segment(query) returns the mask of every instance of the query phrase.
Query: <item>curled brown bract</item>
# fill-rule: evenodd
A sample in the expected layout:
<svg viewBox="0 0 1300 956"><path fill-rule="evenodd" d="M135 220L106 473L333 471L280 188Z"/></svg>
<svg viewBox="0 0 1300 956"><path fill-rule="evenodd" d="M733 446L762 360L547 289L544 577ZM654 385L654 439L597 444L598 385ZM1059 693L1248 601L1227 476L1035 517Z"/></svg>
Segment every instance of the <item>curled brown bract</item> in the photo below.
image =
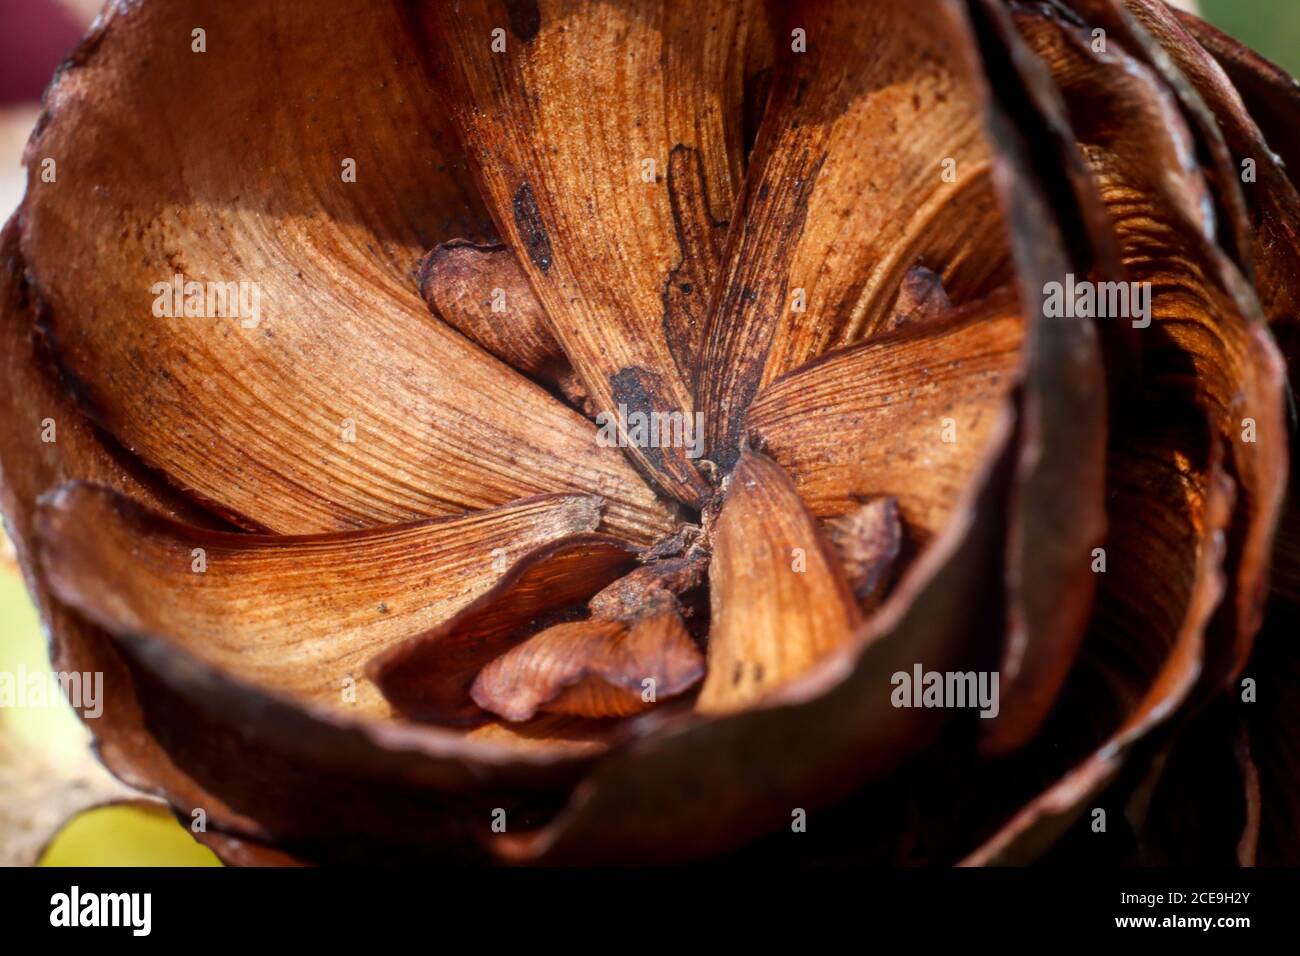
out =
<svg viewBox="0 0 1300 956"><path fill-rule="evenodd" d="M1134 862L1162 862L1187 849L1181 794L1209 773L1228 828L1199 844L1208 860L1298 860L1294 618L1300 595L1287 408L1300 282L1295 82L1225 36L1152 0L965 0L445 3L121 0L110 7L52 84L26 154L30 188L0 247L0 503L52 641L55 668L104 673L105 713L88 722L103 762L128 789L209 818L207 842L232 864L456 859L526 863L685 861L729 853L789 827L793 813L889 805L905 823L861 846L860 859L985 864L1069 857L1088 805L1123 802Z"/></svg>

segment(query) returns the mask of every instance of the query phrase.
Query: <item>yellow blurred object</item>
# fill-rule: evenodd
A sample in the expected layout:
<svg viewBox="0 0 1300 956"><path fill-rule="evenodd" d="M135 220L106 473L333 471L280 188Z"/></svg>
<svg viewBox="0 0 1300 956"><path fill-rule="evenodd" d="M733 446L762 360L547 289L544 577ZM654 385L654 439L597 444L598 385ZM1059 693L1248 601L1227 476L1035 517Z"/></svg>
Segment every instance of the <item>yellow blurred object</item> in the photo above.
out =
<svg viewBox="0 0 1300 956"><path fill-rule="evenodd" d="M100 808L82 813L64 828L50 845L40 862L40 866L220 866L219 862L210 850L198 843L171 815L160 809L121 806Z"/></svg>
<svg viewBox="0 0 1300 956"><path fill-rule="evenodd" d="M77 815L58 834L45 853L41 864L53 866L207 866L220 865L213 853L195 841L189 832L163 809L122 805L93 809ZM0 748L5 754L26 752L52 764L78 770L87 764L87 731L65 700L54 706L6 707L0 713ZM51 667L39 618L29 598L7 540L0 531L0 672L48 672ZM0 825L0 849L8 836Z"/></svg>

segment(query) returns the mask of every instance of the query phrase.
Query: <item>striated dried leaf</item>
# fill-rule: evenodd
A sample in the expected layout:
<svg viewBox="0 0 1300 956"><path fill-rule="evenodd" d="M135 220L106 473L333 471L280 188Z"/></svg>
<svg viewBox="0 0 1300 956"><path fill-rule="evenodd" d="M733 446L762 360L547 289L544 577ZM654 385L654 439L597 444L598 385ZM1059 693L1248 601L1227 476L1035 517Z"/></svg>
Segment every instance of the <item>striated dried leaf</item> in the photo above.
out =
<svg viewBox="0 0 1300 956"><path fill-rule="evenodd" d="M758 4L709 0L691 5L539 2L528 31L513 30L503 53L490 48L491 29L510 21L504 4L484 0L456 5L430 4L426 12L455 97L456 116L498 228L516 250L559 340L600 413L693 415L689 354L691 340L670 342L692 328L717 267L712 222L727 219L742 167L742 103L748 29L757 18ZM678 500L697 505L712 491L683 448L633 445L628 450L646 475Z"/></svg>
<svg viewBox="0 0 1300 956"><path fill-rule="evenodd" d="M955 302L986 294L1010 278L1008 244L989 176L990 160L978 90L965 83L970 51L947 30L933 28L935 7L956 5L907 3L896 0L865 6L845 0L815 0L784 6L779 36L790 36L792 28L806 30L807 52L785 52L775 71L767 112L727 241L724 275L708 320L697 400L706 413L709 458L727 466L739 453L744 413L762 387L828 350L854 342L886 322L903 275L919 262L940 273Z"/></svg>
<svg viewBox="0 0 1300 956"><path fill-rule="evenodd" d="M1222 450L1214 457L1206 443L1206 426L1187 427L1198 414L1153 396L1128 395L1112 436L1108 469L1110 529L1091 626L1054 707L1033 740L1012 754L995 758L972 750L968 737L954 733L878 786L868 788L828 813L828 820L809 820L809 833L833 831L820 850L832 859L877 860L898 865L949 865L1010 827L1020 809L1033 820L1004 859L1009 863L1073 864L1080 855L1092 866L1100 858L1119 864L1125 838L1120 814L1134 775L1142 776L1151 755L1195 707L1191 691L1204 679L1205 628L1221 608L1224 574L1221 565L1234 484L1222 474ZM1081 812L1097 806L1108 810L1111 837L1098 838ZM1216 525L1209 522L1210 482L1223 481ZM1107 750L1132 716L1134 737L1116 751ZM885 818L905 822L882 831L869 822ZM1215 564L1207 563L1202 554L1211 546L1220 552ZM1004 683L1000 695L1004 709L1008 701Z"/></svg>
<svg viewBox="0 0 1300 956"><path fill-rule="evenodd" d="M699 152L678 145L670 152L667 187L680 247L684 250L700 250L693 254L683 254L681 261L669 276L663 294L665 305L663 331L683 380L694 396L712 286L722 260L728 222L716 218L710 205L709 186Z"/></svg>
<svg viewBox="0 0 1300 956"><path fill-rule="evenodd" d="M824 518L847 514L867 497L895 497L908 536L923 543L943 527L987 452L988 441L1015 385L1019 368L1024 325L1016 298L1004 292L917 327L900 330L827 355L771 384L757 397L745 421L750 440L786 469L812 514Z"/></svg>
<svg viewBox="0 0 1300 956"><path fill-rule="evenodd" d="M1232 515L1234 486L1217 461L1201 474L1187 471L1178 449L1167 449L1153 459L1150 446L1137 445L1123 461L1112 466L1125 478L1116 491L1123 497L1117 514L1131 518L1131 523L1112 522L1112 533L1125 533L1112 552L1124 563L1106 573L1146 577L1163 585L1160 594L1139 596L1119 585L1103 596L1104 615L1123 629L1117 633L1100 628L1123 652L1158 654L1154 662L1138 660L1133 667L1101 670L1110 683L1104 691L1124 699L1128 690L1122 683L1130 672L1155 673L1142 686L1131 709L1126 708L1120 726L1104 743L1060 780L1040 794L963 861L963 865L1021 865L1034 861L1053 845L1119 771L1131 749L1175 714L1201 678L1204 665L1205 631L1225 591L1223 564L1228 526ZM1143 628L1150 627L1160 634L1169 633L1169 617L1177 620L1172 641L1156 649L1131 637L1148 637ZM1137 471L1125 471L1125 465L1140 465ZM1088 644L1081 668L1087 669ZM1088 694L1095 702L1102 694Z"/></svg>
<svg viewBox="0 0 1300 956"><path fill-rule="evenodd" d="M884 706L886 674L922 659L957 669L959 660L979 660L992 651L970 632L954 644L959 623L998 614L1000 596L967 588L970 559L977 553L986 566L1001 563L1004 482L1009 480L1008 421L996 405L991 412L1001 420L988 434L987 457L965 490L968 495L871 623L861 657L846 649L842 684L830 676L830 662L817 675L829 681L816 704L792 688L768 705L694 726L669 727L651 741L654 723L643 729L647 737L613 757L556 822L538 833L498 840L498 852L508 859L560 861L596 844L610 858L684 859L731 847L750 835L788 823L790 806L824 805L930 739L940 723L916 712ZM1101 458L1097 443L1105 428L1086 417L1097 410L1099 378L1087 330L1065 323L1042 334L1027 360L1041 389L1054 369L1063 371L1062 390L1050 410L1067 412L1060 419L1045 413L1051 441L1035 446L1058 472L1064 459L1084 467L1081 489L1048 509L1023 510L1025 522L1087 508L1082 528L1065 536L1067 546L1047 553L1049 567L1072 554L1085 567L1083 546L1098 534ZM1044 276L1063 273L1053 212L1038 195L1016 139L995 103L984 102L1003 200L1016 226L1017 263L1022 273L1022 306L1036 314ZM969 67L970 89L983 92L971 59L973 41L961 7L940 2L917 8L933 43L949 42L958 55L945 61ZM1078 462L1064 437L1082 426L1088 457ZM1021 556L1029 568L1044 550L1032 535ZM1021 469L1021 482L1038 479L1037 459L1030 457ZM707 819L678 795L684 789L709 808ZM836 734L815 738L808 723L816 710L819 728L836 727ZM823 782L812 791L803 786L814 763ZM669 833L691 833L693 843L670 846ZM1052 637L1036 626L1035 646ZM796 682L802 692L815 681ZM976 512L965 510L979 496ZM617 831L605 822L618 817ZM854 754L842 763L835 754Z"/></svg>
<svg viewBox="0 0 1300 956"><path fill-rule="evenodd" d="M538 493L594 490L607 497L609 528L649 540L673 523L616 450L597 446L590 423L429 316L411 289L410 272L419 255L443 238L483 239L489 226L454 144L454 130L433 97L407 23L395 7L332 2L311 8L265 2L238 8L212 1L183 9L167 4L115 4L60 75L27 152L30 190L21 214L23 255L43 302L42 325L62 369L94 421L171 481L245 527L289 533L325 531L482 509ZM205 296L185 299L204 315L167 316L177 275ZM198 19L215 42L199 57L182 41ZM39 157L59 157L59 184L41 183ZM274 62L276 83L233 83L231 76L260 75ZM248 150L249 136L266 148Z"/></svg>
<svg viewBox="0 0 1300 956"><path fill-rule="evenodd" d="M1258 263L1258 288L1279 346L1289 366L1293 406L1300 377L1300 309L1286 306L1300 282L1293 265L1298 227L1291 198L1300 186L1300 140L1294 118L1300 107L1300 83L1293 76L1193 15L1179 14L1180 23L1221 66L1246 107L1246 117L1236 111L1235 95L1224 93L1228 108L1218 110L1226 134L1246 138L1246 150L1237 149L1255 162L1256 183L1243 186L1257 222L1263 217L1273 244L1266 244L1261 233L1254 249ZM1300 603L1300 509L1292 504L1285 510L1274 552L1273 589L1291 603ZM1300 446L1292 443L1290 502L1300 501ZM1289 178L1292 190L1277 184L1279 161L1281 174Z"/></svg>
<svg viewBox="0 0 1300 956"><path fill-rule="evenodd" d="M900 761L927 748L951 713L891 706L891 675L921 662L930 670L965 670L988 656L992 649L981 645L974 623L992 611L984 572L999 559L1009 471L1006 465L1011 422L1009 413L990 437L985 467L975 476L953 518L903 578L865 630L802 677L743 711L708 717L652 714L642 718L627 746L612 754L575 794L570 806L550 825L534 832L497 836L489 847L502 858L516 862L611 861L684 861L732 849L762 833L790 825L792 807L823 807L897 767Z"/></svg>
<svg viewBox="0 0 1300 956"><path fill-rule="evenodd" d="M711 618L707 674L696 707L702 713L734 712L807 673L831 652L849 642L862 617L839 562L804 506L792 482L776 463L756 452L745 451L734 470L713 534L713 558L710 566Z"/></svg>
<svg viewBox="0 0 1300 956"><path fill-rule="evenodd" d="M0 408L7 423L0 436L0 504L30 592L51 636L51 664L54 671L103 673L103 713L95 724L97 755L116 776L140 791L161 791L179 804L211 807L215 816L221 803L173 762L148 730L130 670L108 637L53 600L33 554L32 514L39 495L69 479L87 479L111 485L173 517L197 524L211 519L190 504L156 487L147 474L128 458L104 446L67 393L59 387L35 336L33 308L18 249L18 222L11 219L0 235ZM51 420L55 423L57 442L42 442L38 438Z"/></svg>
<svg viewBox="0 0 1300 956"><path fill-rule="evenodd" d="M1000 150L995 186L1007 217L1026 327L1020 405L1020 448L1007 544L1005 641L999 667L1004 703L997 717L982 725L981 747L989 753L1007 753L1023 745L1047 715L1062 686L1083 636L1095 580L1088 563L1105 533L1104 482L1107 423L1107 395L1099 329L1088 316L1052 314L1047 307L1050 288L1083 274L1100 281L1117 279L1114 240L1101 225L1104 214L1094 186L1080 182L1089 175L1080 152L1067 138L1059 101L1041 90L1048 80L1002 10L990 2L974 6L977 34L983 41L984 70L997 106L988 122ZM1028 124L1023 133L1012 120Z"/></svg>
<svg viewBox="0 0 1300 956"><path fill-rule="evenodd" d="M772 5L772 30L755 0L689 6L573 0L396 5L341 19L331 0L312 19L270 0L233 14L203 1L192 11L216 24L221 75L272 64L283 101L231 89L163 43L186 29L165 5L117 4L53 89L36 148L89 159L40 191L5 236L0 403L17 430L0 438L1 501L64 664L102 669L113 684L101 736L109 764L162 790L178 815L203 806L231 858L386 861L414 855L531 862L677 860L724 851L871 782L864 798L984 776L972 801L907 803L930 821L895 840L903 856L972 843L1037 794L970 862L1035 859L1090 799L1116 799L1152 753L1248 668L1274 675L1250 739L1218 737L1211 767L1190 741L1144 777L1125 814L1156 856L1187 821L1145 809L1210 774L1237 831L1210 845L1244 861L1295 856L1285 652L1256 642L1287 466L1282 363L1264 316L1295 358L1295 189L1269 154L1270 198L1243 187L1234 163L1266 145L1231 86L1179 22L1150 0L882 0L861 11L844 0ZM513 571L456 615L372 662L413 714L477 729L453 731L396 720L367 684L372 715L356 716L284 684L258 680L267 608L143 579L118 509L85 536L118 564L76 569L110 635L53 600L32 551L37 496L69 479L93 480L140 502L145 557L182 558L185 532L242 549L303 544L229 529L292 531L372 543L422 520L472 522L538 492L605 494L619 538L581 533L535 549L501 534ZM584 717L639 709L629 675L676 648L697 679L705 602L715 615L714 649L776 657L832 633L818 659L737 710L668 706L629 720ZM262 290L294 313L282 323L141 322L150 269L209 278L233 268L259 280L273 261L289 265ZM1003 707L996 720L893 706L889 675L916 668L1000 673ZM1065 278L1147 281L1156 292L1149 329L1046 315L1043 296ZM709 414L708 448L611 450L586 420L614 403L626 413ZM794 597L776 576L768 540L812 535L820 571ZM823 625L887 567L905 533L901 579L863 626ZM507 282L529 301L526 327L500 327L476 309L482 281ZM769 464L788 507L774 511L727 471ZM338 546L331 555L360 593L394 569ZM255 162L203 137L247 142L254 115L281 144ZM728 612L774 605L795 639L782 641ZM342 408L361 400L360 442L321 440ZM279 569L303 618L319 603L296 566ZM453 142L449 102L487 196L483 208ZM417 256L457 235L426 261L431 317L414 299ZM940 455L938 475L918 460L936 441L911 415L938 415ZM1284 526L1274 596L1295 590ZM394 561L423 598L431 594L403 551ZM67 447L35 445L51 413ZM810 52L784 51L792 25L807 28ZM510 834L488 833L488 810L509 810ZM252 633L254 649L217 661L213 653ZM697 585L715 547L712 602ZM334 179L360 148L362 179ZM190 637L182 601L198 607L202 633ZM1100 23L1109 45L1096 56L1086 31ZM320 615L355 636L345 607ZM150 614L184 641L146 632ZM815 429L828 407L838 443ZM1252 775L1247 748L1273 762ZM348 651L314 633L312 650ZM738 210L731 203L755 142ZM340 68L318 77L323 50Z"/></svg>
<svg viewBox="0 0 1300 956"><path fill-rule="evenodd" d="M1110 529L1104 550L1093 566L1098 569L1099 586L1091 627L1074 675L1077 710L1090 697L1096 704L1087 714L1094 727L1112 730L1140 711L1168 662L1181 656L1180 646L1193 638L1186 632L1190 617L1207 598L1209 575L1224 576L1218 565L1206 564L1205 550L1227 546L1214 536L1225 533L1225 518L1213 509L1230 507L1235 488L1219 489L1221 466L1203 434L1184 425L1189 412L1149 394L1114 438L1108 468ZM1196 666L1203 679L1207 676L1207 665L1199 651Z"/></svg>
<svg viewBox="0 0 1300 956"><path fill-rule="evenodd" d="M1118 45L1130 58L1146 67L1172 97L1192 137L1206 179L1213 190L1216 237L1229 258L1247 275L1252 273L1250 223L1238 170L1233 166L1232 157L1213 113L1185 75L1142 21L1138 7L1129 0L1071 0L1073 10L1064 16L1071 25L1105 30L1107 46ZM1039 13L1055 16L1065 13L1060 7L1042 8Z"/></svg>
<svg viewBox="0 0 1300 956"><path fill-rule="evenodd" d="M1182 26L1219 64L1244 102L1250 119L1258 125L1270 148L1283 161L1285 170L1294 183L1300 172L1300 132L1294 121L1295 112L1300 106L1300 82L1284 70L1195 15L1179 11L1177 17Z"/></svg>
<svg viewBox="0 0 1300 956"><path fill-rule="evenodd" d="M108 486L188 525L203 525L212 519L163 487L122 449L104 444L57 382L41 353L17 246L17 223L11 221L0 240L0 403L9 426L0 431L0 501L27 581L51 635L52 669L61 672L103 674L103 713L93 722L98 756L113 773L138 792L161 795L184 820L201 808L209 822L209 839L280 843L309 860L347 859L361 844L382 855L383 840L399 842L406 853L473 854L473 828L458 820L486 820L492 806L523 806L510 792L523 785L532 794L567 788L592 758L593 744L567 739L565 727L543 740L528 739L525 753L518 733L482 739L384 723L365 723L290 701L237 681L174 646L135 634L112 638L53 599L31 549L35 539L32 518L39 495L69 480L88 480ZM57 442L39 441L46 417L57 422Z"/></svg>
<svg viewBox="0 0 1300 956"><path fill-rule="evenodd" d="M1207 412L1216 430L1226 440L1240 486L1239 510L1228 560L1233 576L1234 634L1224 643L1238 670L1248 654L1265 599L1269 546L1285 489L1287 454L1282 362L1249 285L1214 242L1214 219L1206 185L1196 161L1191 134L1159 77L1134 59L1113 39L1105 53L1094 52L1084 30L1023 13L1016 23L1050 67L1064 94L1079 140L1115 218L1123 261L1132 281L1150 284L1152 328L1142 335L1149 386L1166 396L1184 398Z"/></svg>
<svg viewBox="0 0 1300 956"><path fill-rule="evenodd" d="M1300 194L1265 139L1237 89L1217 61L1203 48L1169 8L1149 0L1126 0L1127 6L1171 58L1214 115L1221 130L1250 214L1255 286L1268 320L1286 326L1292 336L1300 313Z"/></svg>
<svg viewBox="0 0 1300 956"><path fill-rule="evenodd" d="M57 598L108 630L148 635L167 641L240 678L306 700L369 716L389 716L389 707L362 673L365 663L383 649L442 622L486 592L512 562L539 545L594 528L599 520L598 500L581 496L545 496L474 514L361 531L305 536L264 536L207 531L173 522L106 488L73 483L44 498L34 521L43 569Z"/></svg>
<svg viewBox="0 0 1300 956"><path fill-rule="evenodd" d="M1300 81L1193 15L1179 13L1178 18L1189 37L1160 17L1164 32L1158 34L1174 54L1200 68L1183 68L1215 111L1242 172L1244 190L1253 220L1254 252L1257 269L1256 285L1273 333L1289 367L1293 410L1300 376L1300 212L1297 190L1300 186L1300 145L1295 118L1300 105ZM1293 601L1300 600L1300 509L1293 505L1284 511L1274 551L1273 588ZM1292 442L1290 502L1300 501L1300 446ZM1223 72L1204 60L1207 52Z"/></svg>
<svg viewBox="0 0 1300 956"><path fill-rule="evenodd" d="M998 0L974 0L971 13L981 40L986 80L1006 115L1026 132L1021 153L1037 167L1041 189L1061 227L1060 243L1076 267L1101 279L1116 279L1122 274L1113 224L1071 129L1067 109L1048 69L1019 35L1010 16L1014 5ZM1035 230L1020 230L1025 237L1032 236ZM1021 260L1029 249L1020 248Z"/></svg>

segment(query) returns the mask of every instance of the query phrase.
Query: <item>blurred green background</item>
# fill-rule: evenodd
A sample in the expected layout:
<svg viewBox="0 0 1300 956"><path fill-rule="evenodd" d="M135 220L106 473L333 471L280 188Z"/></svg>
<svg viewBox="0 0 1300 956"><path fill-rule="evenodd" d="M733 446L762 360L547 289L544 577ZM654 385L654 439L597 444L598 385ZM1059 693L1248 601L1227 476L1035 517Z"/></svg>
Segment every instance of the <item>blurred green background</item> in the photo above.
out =
<svg viewBox="0 0 1300 956"><path fill-rule="evenodd" d="M131 808L107 808L83 814L66 827L44 855L44 865L217 865L213 855L195 842L187 831L166 814ZM1201 15L1293 72L1300 72L1300 0L1200 0ZM12 560L0 555L0 671L14 671L22 664L30 671L49 669L41 628ZM68 753L84 745L77 721L68 707L41 709L8 709L0 712L0 733L16 734L50 754Z"/></svg>
<svg viewBox="0 0 1300 956"><path fill-rule="evenodd" d="M1300 73L1300 0L1199 0L1201 15L1231 35L1245 42L1267 58L1295 73Z"/></svg>

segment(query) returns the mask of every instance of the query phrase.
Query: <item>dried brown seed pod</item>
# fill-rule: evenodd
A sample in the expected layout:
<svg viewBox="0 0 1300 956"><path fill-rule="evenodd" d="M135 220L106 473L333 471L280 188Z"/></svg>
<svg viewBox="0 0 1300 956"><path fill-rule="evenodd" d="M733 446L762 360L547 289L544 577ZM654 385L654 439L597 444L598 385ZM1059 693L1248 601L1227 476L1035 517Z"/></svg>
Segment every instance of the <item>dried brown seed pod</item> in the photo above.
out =
<svg viewBox="0 0 1300 956"><path fill-rule="evenodd" d="M89 721L105 764L125 782L210 821L205 840L233 863L449 857L521 862L692 860L738 850L789 824L792 808L887 807L900 826L853 844L859 860L1031 862L1052 849L1101 795L1130 795L1133 861L1299 858L1296 509L1283 516L1291 452L1285 358L1296 359L1300 269L1296 83L1199 20L1151 0L827 0L350 4L114 2L53 84L27 152L29 192L3 234L2 504L61 670L104 673L104 714ZM1181 827L1202 792L1242 808L1245 830L1189 843ZM1215 755L1217 788L1197 788L1198 746ZM814 859L843 831L829 824L800 845ZM1242 702L1242 680L1267 686L1258 706Z"/></svg>

